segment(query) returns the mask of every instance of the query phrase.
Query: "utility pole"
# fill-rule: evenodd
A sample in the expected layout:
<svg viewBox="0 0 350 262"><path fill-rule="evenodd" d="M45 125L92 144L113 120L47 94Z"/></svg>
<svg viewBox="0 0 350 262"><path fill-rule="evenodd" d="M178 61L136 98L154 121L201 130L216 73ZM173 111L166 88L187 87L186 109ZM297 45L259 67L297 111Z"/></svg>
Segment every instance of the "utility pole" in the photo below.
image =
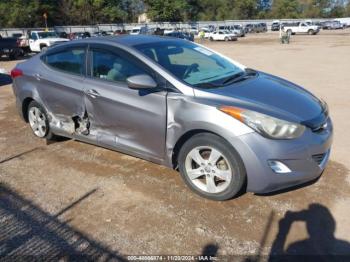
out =
<svg viewBox="0 0 350 262"><path fill-rule="evenodd" d="M46 11L43 15L43 16L45 23L45 31L48 31L47 20L47 16L48 18Z"/></svg>

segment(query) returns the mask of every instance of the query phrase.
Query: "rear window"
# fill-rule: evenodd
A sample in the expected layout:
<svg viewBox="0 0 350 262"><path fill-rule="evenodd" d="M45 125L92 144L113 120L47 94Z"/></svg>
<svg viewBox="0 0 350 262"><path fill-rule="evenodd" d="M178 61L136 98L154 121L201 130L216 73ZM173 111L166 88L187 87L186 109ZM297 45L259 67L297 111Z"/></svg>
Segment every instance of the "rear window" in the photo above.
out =
<svg viewBox="0 0 350 262"><path fill-rule="evenodd" d="M69 73L77 75L83 75L84 73L85 50L84 48L73 48L75 49L70 49L55 53L47 55L45 61L46 64L56 69Z"/></svg>

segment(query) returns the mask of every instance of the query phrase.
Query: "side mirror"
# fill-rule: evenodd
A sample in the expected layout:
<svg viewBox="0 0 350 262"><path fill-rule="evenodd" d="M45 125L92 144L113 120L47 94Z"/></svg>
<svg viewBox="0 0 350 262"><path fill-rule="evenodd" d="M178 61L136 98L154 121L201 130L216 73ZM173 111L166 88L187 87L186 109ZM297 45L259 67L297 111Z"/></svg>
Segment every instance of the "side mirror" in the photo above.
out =
<svg viewBox="0 0 350 262"><path fill-rule="evenodd" d="M157 86L157 84L152 77L146 74L141 74L139 75L132 76L128 78L127 79L127 83L129 88L134 89L143 89L156 88Z"/></svg>

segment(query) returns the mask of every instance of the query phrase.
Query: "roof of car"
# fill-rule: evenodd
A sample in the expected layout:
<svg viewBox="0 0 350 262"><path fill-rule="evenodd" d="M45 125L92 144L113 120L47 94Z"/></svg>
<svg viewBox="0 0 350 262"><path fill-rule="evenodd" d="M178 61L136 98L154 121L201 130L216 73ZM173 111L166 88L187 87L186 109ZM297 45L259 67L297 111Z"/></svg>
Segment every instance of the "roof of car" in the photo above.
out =
<svg viewBox="0 0 350 262"><path fill-rule="evenodd" d="M162 41L167 41L171 40L172 41L176 40L181 41L185 41L178 38L169 37L165 36L147 35L120 35L116 36L93 37L87 39L79 40L73 40L77 42L79 41L82 42L97 42L102 43L113 42L132 47L133 46L143 44L154 43Z"/></svg>

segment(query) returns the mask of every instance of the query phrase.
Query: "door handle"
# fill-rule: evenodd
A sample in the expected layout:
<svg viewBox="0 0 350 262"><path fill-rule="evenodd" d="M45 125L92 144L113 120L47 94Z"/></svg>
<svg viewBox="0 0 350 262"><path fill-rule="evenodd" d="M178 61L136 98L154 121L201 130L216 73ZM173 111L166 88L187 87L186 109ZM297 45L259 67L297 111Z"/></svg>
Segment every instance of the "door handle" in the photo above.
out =
<svg viewBox="0 0 350 262"><path fill-rule="evenodd" d="M39 81L41 80L41 75L39 73L35 73L33 76Z"/></svg>
<svg viewBox="0 0 350 262"><path fill-rule="evenodd" d="M90 90L86 90L85 93L87 95L93 98L99 97L100 95L97 91L93 89L88 89Z"/></svg>

